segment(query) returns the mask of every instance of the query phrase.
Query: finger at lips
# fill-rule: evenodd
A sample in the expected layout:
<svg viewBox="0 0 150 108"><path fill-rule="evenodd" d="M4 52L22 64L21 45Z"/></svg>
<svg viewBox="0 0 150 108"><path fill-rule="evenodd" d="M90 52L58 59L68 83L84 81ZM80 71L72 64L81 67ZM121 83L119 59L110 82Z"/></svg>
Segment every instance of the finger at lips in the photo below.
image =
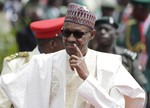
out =
<svg viewBox="0 0 150 108"><path fill-rule="evenodd" d="M77 54L78 57L83 57L83 56L79 48L78 48L76 44L74 44Z"/></svg>

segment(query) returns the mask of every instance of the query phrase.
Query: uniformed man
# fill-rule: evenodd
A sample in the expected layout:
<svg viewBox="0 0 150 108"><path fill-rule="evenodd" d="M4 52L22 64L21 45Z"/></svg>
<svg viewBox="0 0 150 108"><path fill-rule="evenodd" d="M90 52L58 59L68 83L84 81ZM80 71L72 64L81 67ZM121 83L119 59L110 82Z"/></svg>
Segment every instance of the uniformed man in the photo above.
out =
<svg viewBox="0 0 150 108"><path fill-rule="evenodd" d="M114 18L115 17L114 14L115 10L117 6L117 1L115 0L101 0L101 4L98 11L100 12L98 13L97 11L97 18L101 18L103 16L110 16Z"/></svg>
<svg viewBox="0 0 150 108"><path fill-rule="evenodd" d="M149 55L150 53L150 45L148 44L150 41L149 34L150 36L150 23L147 23L148 18L149 20L150 14L149 16L150 8L150 0L132 0L133 10L132 15L129 21L128 21L125 33L125 47L126 47L131 50L138 53L145 52ZM148 61L148 66L150 67L149 63L150 61Z"/></svg>
<svg viewBox="0 0 150 108"><path fill-rule="evenodd" d="M60 18L57 18L48 20L38 21L31 23L30 26L32 30L35 34L36 40L37 38L38 46L31 52L20 52L16 53L4 58L3 64L3 68L1 74L5 74L14 72L18 69L20 68L31 59L32 56L35 55L42 53L50 53L55 52L59 50L64 49L64 46L62 41L62 37L60 33L64 22L64 17ZM3 92L1 88L0 91L0 108L11 108L11 103L7 97Z"/></svg>
<svg viewBox="0 0 150 108"><path fill-rule="evenodd" d="M150 37L150 0L132 0L131 2L133 6L133 10L132 15L129 21L128 21L125 33L125 47L129 49L138 53L138 63L141 68L141 69L144 73L148 81L148 85L146 87L146 91L149 92L150 92L150 56Z"/></svg>
<svg viewBox="0 0 150 108"><path fill-rule="evenodd" d="M96 21L95 26L96 32L95 39L94 39L96 43L94 43L92 44L96 46L95 47L94 49L98 51L103 52L109 53L118 54L122 56L122 60L123 64L126 68L133 76L139 83L142 87L143 86L147 83L147 81L145 77L142 72L138 69L138 66L136 61L137 53L135 53L127 49L120 47L116 45L116 40L118 36L118 30L117 32L118 26L118 25L114 20L112 17L102 17L102 18Z"/></svg>

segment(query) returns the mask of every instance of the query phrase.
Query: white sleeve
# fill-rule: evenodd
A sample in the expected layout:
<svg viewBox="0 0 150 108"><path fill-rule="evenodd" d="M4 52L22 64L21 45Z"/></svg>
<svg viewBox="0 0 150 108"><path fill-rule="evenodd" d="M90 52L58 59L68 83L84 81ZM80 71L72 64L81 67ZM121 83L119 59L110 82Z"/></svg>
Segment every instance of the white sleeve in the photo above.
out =
<svg viewBox="0 0 150 108"><path fill-rule="evenodd" d="M93 76L89 75L87 78L81 85L78 89L79 94L84 98L90 102L94 107L99 108L110 108L111 105L111 108L125 108L125 106L129 106L126 108L143 108L144 106L145 97L145 93L144 91L133 78L125 69L122 65L119 69L115 76L114 84L110 90L108 94L101 86L100 86L98 82ZM129 98L127 100L123 98L124 96ZM129 103L126 103L127 102Z"/></svg>
<svg viewBox="0 0 150 108"><path fill-rule="evenodd" d="M5 91L8 97L11 101L13 104L15 108L47 108L49 101L50 82L51 78L52 63L52 59L51 55L49 59L46 58L48 57L40 56L34 56L31 61L27 63L24 67L18 69L17 72L15 72L1 76L1 86ZM46 62L49 61L48 63ZM42 67L47 67L45 68Z"/></svg>
<svg viewBox="0 0 150 108"><path fill-rule="evenodd" d="M111 108L124 108L125 105L123 100L117 101L116 101L106 93L104 89L103 88L99 86L98 82L93 76L89 75L87 78L78 89L79 94L84 98L88 100L95 108L110 108L111 105Z"/></svg>
<svg viewBox="0 0 150 108"><path fill-rule="evenodd" d="M11 101L10 101L2 88L2 80L0 75L0 108L11 108Z"/></svg>
<svg viewBox="0 0 150 108"><path fill-rule="evenodd" d="M129 106L126 108L142 108L144 107L145 97L145 92L141 87L131 75L128 71L127 72L125 68L122 64L119 69L114 82L115 82L114 87L116 89L121 93L119 94L125 95L123 96L127 97L126 102L127 100L126 105L127 106Z"/></svg>

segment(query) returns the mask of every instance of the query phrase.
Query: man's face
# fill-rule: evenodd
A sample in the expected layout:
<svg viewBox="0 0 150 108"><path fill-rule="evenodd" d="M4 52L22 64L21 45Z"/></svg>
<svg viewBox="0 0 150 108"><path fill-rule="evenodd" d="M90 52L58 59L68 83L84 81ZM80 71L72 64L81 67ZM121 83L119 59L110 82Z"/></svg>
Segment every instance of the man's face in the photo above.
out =
<svg viewBox="0 0 150 108"><path fill-rule="evenodd" d="M138 3L133 6L134 8L133 9L133 13L132 14L135 19L140 22L141 21L143 21L148 17L149 13L150 12L148 7L142 4Z"/></svg>
<svg viewBox="0 0 150 108"><path fill-rule="evenodd" d="M94 34L92 33L96 33L89 28L83 25L73 23L69 22L65 22L64 24L64 28L63 29L66 33L67 34L71 34L66 37L67 36L63 36L63 42L66 50L69 55L75 55L77 53L74 45L75 43L78 48L79 48L83 55L85 55L87 51L89 41L93 38ZM84 35L81 35L82 34Z"/></svg>
<svg viewBox="0 0 150 108"><path fill-rule="evenodd" d="M102 7L102 16L111 16L109 17L113 16L114 8L112 7Z"/></svg>
<svg viewBox="0 0 150 108"><path fill-rule="evenodd" d="M62 37L58 36L57 38L56 36L55 42L56 40L56 44L53 52L54 52L64 49L64 45L62 39Z"/></svg>
<svg viewBox="0 0 150 108"><path fill-rule="evenodd" d="M116 29L110 25L106 23L102 24L99 24L96 28L96 33L95 37L97 42L98 42L98 46L112 46L113 42L114 43L116 36Z"/></svg>

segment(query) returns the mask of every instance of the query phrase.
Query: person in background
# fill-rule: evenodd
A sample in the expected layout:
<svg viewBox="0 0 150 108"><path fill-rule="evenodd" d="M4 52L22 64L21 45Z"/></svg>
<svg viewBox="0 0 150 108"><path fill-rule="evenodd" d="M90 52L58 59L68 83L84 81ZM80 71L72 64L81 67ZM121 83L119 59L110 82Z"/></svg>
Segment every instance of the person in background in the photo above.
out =
<svg viewBox="0 0 150 108"><path fill-rule="evenodd" d="M117 20L115 20L118 24L122 23L126 23L126 22L130 16L132 11L131 1L130 3L130 1L132 0L117 0L117 6L115 14L116 12L115 17L116 15L115 19Z"/></svg>
<svg viewBox="0 0 150 108"><path fill-rule="evenodd" d="M150 0L132 0L131 3L133 6L133 11L131 17L128 22L127 25L126 29L125 29L124 46L129 49L133 51L138 53L138 62L139 66L145 75L148 81L148 83L146 87L146 90L149 94L150 90L150 56L150 36Z"/></svg>
<svg viewBox="0 0 150 108"><path fill-rule="evenodd" d="M38 49L40 53L46 53L44 54L56 52L65 48L64 47L62 40L62 35L60 31L63 25L63 22L65 17L61 17L59 18L54 18L49 20L37 21L30 24L31 31L32 30L35 34L37 40L38 48Z"/></svg>
<svg viewBox="0 0 150 108"><path fill-rule="evenodd" d="M124 32L127 25L129 19L130 19L132 11L133 11L133 6L131 4L131 0L117 0L118 5L115 12L116 21L118 24L119 25L118 30L121 34L118 36L116 44L119 46L123 46L124 42L124 37L125 33Z"/></svg>
<svg viewBox="0 0 150 108"><path fill-rule="evenodd" d="M43 16L44 16L43 12L43 8L41 7L40 0L28 0L22 7L19 13L18 14L18 18L16 22L15 23L14 30L15 28L16 41L18 45L18 51L31 51L35 48L37 44L36 39L30 28L30 23L36 21L42 20L44 19Z"/></svg>
<svg viewBox="0 0 150 108"><path fill-rule="evenodd" d="M62 2L64 1L60 0L48 0L46 8L46 11L45 9L46 12L45 11L46 16L47 19L56 18L61 16L61 12L60 9L63 4Z"/></svg>
<svg viewBox="0 0 150 108"><path fill-rule="evenodd" d="M48 54L35 55L32 59L26 66L26 67L18 70L15 75L10 74L1 76L0 79L0 85L5 91L11 100L13 104L16 108L111 108L118 108L120 107L125 108L127 105L127 108L142 108L144 104L145 98L145 92L129 73L122 64L121 60L121 56L118 55L100 52L89 49L88 46L89 41L94 37L95 33L94 24L95 26L96 16L92 13L84 6L78 5L80 4L70 3L68 6L67 14L66 14L63 27L61 31L63 35L63 41L65 49L54 53ZM131 98L128 102L128 107L123 96Z"/></svg>
<svg viewBox="0 0 150 108"><path fill-rule="evenodd" d="M104 16L115 17L114 15L115 9L116 11L117 1L115 0L101 0L101 4L98 11L96 13L97 19L98 19Z"/></svg>
<svg viewBox="0 0 150 108"><path fill-rule="evenodd" d="M3 64L3 68L1 74L2 75L15 72L16 70L20 68L28 62L30 61L33 55L37 55L43 53L47 54L48 53L52 53L58 51L65 48L64 47L62 40L61 29L63 27L64 21L64 17L60 17L62 18L57 18L48 20L44 20L40 21L32 22L30 25L31 30L35 33L35 36L37 40L38 45L37 46L33 51L29 52L25 51L26 52L19 52L11 55L4 58ZM11 102L10 101L7 97L6 95L0 87L0 108L11 108L12 106Z"/></svg>

